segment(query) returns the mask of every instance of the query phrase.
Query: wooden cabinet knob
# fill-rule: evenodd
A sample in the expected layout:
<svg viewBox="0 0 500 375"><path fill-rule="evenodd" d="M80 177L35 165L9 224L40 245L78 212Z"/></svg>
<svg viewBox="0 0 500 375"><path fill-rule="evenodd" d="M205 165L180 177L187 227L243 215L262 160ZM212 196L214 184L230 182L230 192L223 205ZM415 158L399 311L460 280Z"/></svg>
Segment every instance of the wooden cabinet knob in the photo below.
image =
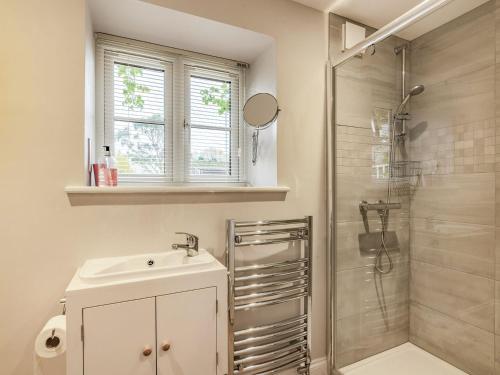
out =
<svg viewBox="0 0 500 375"><path fill-rule="evenodd" d="M152 348L150 346L146 346L143 350L143 352L142 352L145 357L147 357L151 355L152 353Z"/></svg>
<svg viewBox="0 0 500 375"><path fill-rule="evenodd" d="M167 341L163 341L161 344L161 349L166 352L167 351L169 350L171 346L169 342Z"/></svg>

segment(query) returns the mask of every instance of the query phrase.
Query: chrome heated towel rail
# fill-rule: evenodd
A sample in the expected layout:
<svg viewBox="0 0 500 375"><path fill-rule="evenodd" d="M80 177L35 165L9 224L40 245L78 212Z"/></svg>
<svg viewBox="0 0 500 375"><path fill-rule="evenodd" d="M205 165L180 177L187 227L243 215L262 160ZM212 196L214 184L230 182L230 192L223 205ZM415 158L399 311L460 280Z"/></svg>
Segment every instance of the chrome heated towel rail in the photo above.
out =
<svg viewBox="0 0 500 375"><path fill-rule="evenodd" d="M260 375L275 374L283 370L296 368L298 374L309 374L310 325L312 261L312 217L308 216L300 219L247 222L227 220L226 264L228 268L229 292L229 374ZM245 252L252 251L252 247L290 243L284 254L290 254L285 261L238 265L237 257ZM292 304L298 305L285 311L293 311L292 315L283 320L270 319L263 324L262 319L249 327L236 329L239 315L249 310L255 311L256 316L268 316L264 309L269 306ZM245 322L248 327L248 316Z"/></svg>

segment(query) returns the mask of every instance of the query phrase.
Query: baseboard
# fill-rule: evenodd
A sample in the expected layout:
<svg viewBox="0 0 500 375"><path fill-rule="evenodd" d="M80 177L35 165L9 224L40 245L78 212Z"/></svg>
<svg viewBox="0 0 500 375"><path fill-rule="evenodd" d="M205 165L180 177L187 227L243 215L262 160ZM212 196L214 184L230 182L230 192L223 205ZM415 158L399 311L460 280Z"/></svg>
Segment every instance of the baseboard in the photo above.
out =
<svg viewBox="0 0 500 375"><path fill-rule="evenodd" d="M312 360L310 367L310 375L327 375L327 362L325 357L321 358L320 358ZM296 370L292 369L293 370L287 370L280 373L280 375L297 375L297 374Z"/></svg>

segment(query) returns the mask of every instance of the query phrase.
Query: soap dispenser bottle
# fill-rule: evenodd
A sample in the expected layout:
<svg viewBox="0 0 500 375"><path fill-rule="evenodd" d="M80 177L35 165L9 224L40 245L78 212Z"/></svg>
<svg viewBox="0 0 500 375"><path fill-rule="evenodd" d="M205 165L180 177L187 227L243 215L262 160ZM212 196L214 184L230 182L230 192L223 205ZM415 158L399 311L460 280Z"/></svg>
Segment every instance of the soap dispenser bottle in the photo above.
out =
<svg viewBox="0 0 500 375"><path fill-rule="evenodd" d="M111 155L110 146L104 144L104 158L102 163L100 163L101 168L103 168L104 181L106 186L117 186L118 178L118 172L116 162L113 156Z"/></svg>

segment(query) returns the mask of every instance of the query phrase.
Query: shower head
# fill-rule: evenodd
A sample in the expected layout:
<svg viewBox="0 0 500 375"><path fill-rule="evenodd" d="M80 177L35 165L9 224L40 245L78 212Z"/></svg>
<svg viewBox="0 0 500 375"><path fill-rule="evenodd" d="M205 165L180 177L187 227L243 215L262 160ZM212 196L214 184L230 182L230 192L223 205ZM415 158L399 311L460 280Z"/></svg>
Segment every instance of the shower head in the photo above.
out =
<svg viewBox="0 0 500 375"><path fill-rule="evenodd" d="M417 85L412 88L399 106L396 112L396 116L401 115L410 98L417 95L421 94L425 89L426 88L422 85Z"/></svg>
<svg viewBox="0 0 500 375"><path fill-rule="evenodd" d="M424 85L418 85L416 86L415 86L410 90L409 95L412 96L418 95L422 93L425 89Z"/></svg>

